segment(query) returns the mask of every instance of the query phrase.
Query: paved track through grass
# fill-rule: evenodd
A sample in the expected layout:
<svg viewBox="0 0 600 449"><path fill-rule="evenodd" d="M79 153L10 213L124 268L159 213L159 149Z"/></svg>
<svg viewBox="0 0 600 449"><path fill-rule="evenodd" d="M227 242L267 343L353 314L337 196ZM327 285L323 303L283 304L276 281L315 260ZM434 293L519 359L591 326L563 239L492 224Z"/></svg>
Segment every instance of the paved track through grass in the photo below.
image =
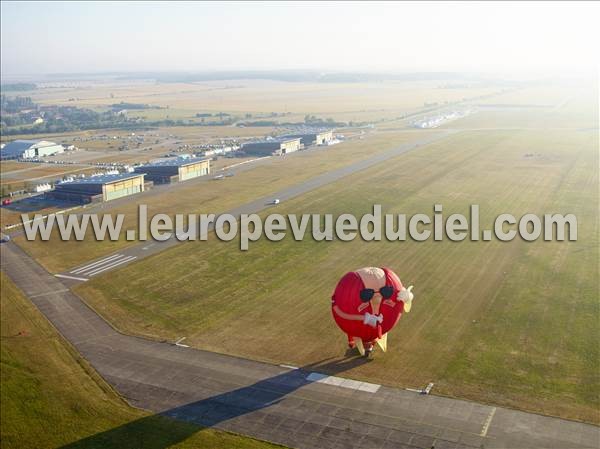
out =
<svg viewBox="0 0 600 449"><path fill-rule="evenodd" d="M2 448L29 449L53 448L67 445L72 449L111 448L196 448L201 447L263 449L281 447L259 441L154 415L128 406L66 342L16 287L3 271L1 275L2 356L1 407L2 423L1 432Z"/></svg>
<svg viewBox="0 0 600 449"><path fill-rule="evenodd" d="M296 153L282 158L273 158L231 178L220 181L212 181L212 177L188 181L171 187L152 190L138 195L109 202L96 209L95 213L125 214L123 229L135 229L137 225L137 204L142 203L148 205L148 214L165 213L171 215L178 213L221 213L232 208L330 171L394 148L404 143L419 140L425 135L437 135L439 131L421 133L414 130L400 132L390 132L374 133L363 140L357 139L331 147ZM83 241L61 241L57 230L48 242L39 240L27 241L22 236L15 239L27 252L51 271L59 272L95 258L108 254L137 243L125 240L125 232L121 232L121 240L97 242L90 232Z"/></svg>
<svg viewBox="0 0 600 449"><path fill-rule="evenodd" d="M443 203L445 215L456 212L467 213L469 204L480 204L482 228L489 227L498 213L576 213L580 225L578 242L419 242L316 242L309 239L299 244L288 237L276 243L263 240L250 245L249 252L239 252L238 242L223 243L218 241L185 244L77 288L78 292L98 311L123 330L161 338L186 337L193 346L259 359L301 365L328 357L343 357L344 337L331 320L328 300L338 278L347 271L366 265L388 265L397 271L404 282L415 284L416 304L390 335L388 354L377 354L374 362L354 369L348 376L391 385L416 387L434 381L436 392L598 423L599 359L596 337L598 333L598 179L597 134L594 130L526 131L469 131L364 171L279 206L278 213L367 213L374 203L381 203L386 213L433 213L433 204Z"/></svg>

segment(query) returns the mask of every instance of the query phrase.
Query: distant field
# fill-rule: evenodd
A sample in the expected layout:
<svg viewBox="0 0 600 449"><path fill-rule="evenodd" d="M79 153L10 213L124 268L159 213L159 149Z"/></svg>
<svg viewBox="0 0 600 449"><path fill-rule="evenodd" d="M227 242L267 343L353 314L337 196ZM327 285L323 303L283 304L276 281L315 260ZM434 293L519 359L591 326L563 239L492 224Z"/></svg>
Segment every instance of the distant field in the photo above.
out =
<svg viewBox="0 0 600 449"><path fill-rule="evenodd" d="M550 82L542 86L531 86L507 92L499 96L480 100L478 103L485 104L537 106L542 106L553 107L566 99L562 87L555 83ZM570 86L572 88L577 86Z"/></svg>
<svg viewBox="0 0 600 449"><path fill-rule="evenodd" d="M172 420L129 407L61 337L39 312L22 294L2 271L1 276L1 320L2 328L1 351L1 414L2 424L0 432L2 448L27 449L56 448L67 444L69 448L101 448L105 449L153 447L194 448L274 449L278 446L243 437Z"/></svg>
<svg viewBox="0 0 600 449"><path fill-rule="evenodd" d="M449 89L439 88L445 84L444 80L420 82L344 83L320 83L236 80L192 83L158 83L138 82L103 84L91 84L85 87L39 89L30 93L34 100L43 104L58 104L97 108L121 102L149 104L167 109L132 110L133 116L145 116L149 119L194 119L197 112L210 113L226 112L243 116L248 113L255 115L286 112L301 118L305 114L313 114L345 121L369 121L393 117L422 107L426 103L455 101L501 91L499 87L480 87Z"/></svg>
<svg viewBox="0 0 600 449"><path fill-rule="evenodd" d="M376 201L389 213L432 213L434 203L443 203L444 213L467 212L469 204L480 204L482 228L488 227L498 213L575 213L579 221L579 240L575 242L437 242L313 242L310 238L300 243L289 238L277 243L264 240L251 244L249 252L239 252L237 242L190 242L78 286L76 292L123 331L170 339L186 336L189 344L206 349L299 366L327 358L343 358L346 339L331 320L329 297L339 277L349 270L368 265L388 265L397 271L405 283L415 284L415 305L391 334L388 354L377 353L373 362L346 373L350 377L404 387L419 387L435 381L434 392L599 423L600 357L596 336L600 333L598 294L598 139L596 130L466 131L357 174L276 207L278 213L366 213ZM48 264L57 263L37 247L35 254Z"/></svg>
<svg viewBox="0 0 600 449"><path fill-rule="evenodd" d="M173 119L198 120L195 114L225 112L240 116L248 120L272 120L269 116L272 112L290 114L274 119L284 122L302 122L306 114L347 122L375 122L381 120L392 120L421 109L427 104L442 106L447 102L470 100L472 104L535 105L553 107L569 99L569 95L578 90L578 86L556 86L548 83L507 92L503 86L444 88L445 81L361 83L288 83L284 82L243 80L234 82L168 83L134 82L91 83L69 87L49 87L19 94L32 96L35 101L45 105L57 104L104 109L115 103L124 102L147 104L163 109L129 110L130 117L145 117L149 120ZM181 139L201 139L203 144L221 138L251 137L269 135L274 129L266 127L242 128L228 126L160 127L159 134L172 134ZM99 134L122 136L131 132L119 130L99 130L47 135L43 137L68 142L71 137ZM87 149L111 150L109 141L87 143ZM40 134L39 135L2 136L2 141L18 138L39 138Z"/></svg>
<svg viewBox="0 0 600 449"><path fill-rule="evenodd" d="M560 129L565 128L576 129L597 127L597 105L591 102L589 98L596 98L598 94L597 86L548 86L542 87L529 87L506 92L483 99L475 99L464 104L475 113L463 118L445 123L439 128L446 129L480 129L485 130L508 129ZM388 121L377 125L378 129L395 130L405 128L413 120L409 119L405 121L395 120ZM434 116L439 113L434 111L430 113L421 113L416 116ZM549 115L552 119L548 120Z"/></svg>
<svg viewBox="0 0 600 449"><path fill-rule="evenodd" d="M401 132L372 133L363 140L356 139L324 149L302 152L283 158L273 158L267 163L222 181L213 181L198 184L194 181L189 181L155 195L152 191L127 200L125 205L113 206L108 203L104 212L127 214L124 227L133 228L137 221L137 204L143 202L148 205L148 214L161 213L217 213L226 211L234 207L328 171L368 157L376 153L391 149L403 143L415 140L430 132L426 131L409 130ZM16 239L28 253L32 255L50 271L58 272L132 244L123 239L117 242L104 241L99 243L90 237L81 242L74 241L62 242L56 235L48 242L36 241L27 243L22 236ZM231 163L235 163L236 159L231 159Z"/></svg>
<svg viewBox="0 0 600 449"><path fill-rule="evenodd" d="M598 127L597 114L597 106L590 102L590 98L596 98L598 94L597 86L593 90L574 88L558 90L550 99L541 95L538 89L524 90L521 94L520 103L530 105L525 107L517 107L518 103L514 97L499 96L495 98L499 105L492 107L478 107L478 112L465 118L447 123L441 128L466 129L495 129L499 128L510 129L587 129ZM548 104L548 107L535 107L534 104ZM510 105L503 108L502 103ZM547 117L552 117L551 121Z"/></svg>

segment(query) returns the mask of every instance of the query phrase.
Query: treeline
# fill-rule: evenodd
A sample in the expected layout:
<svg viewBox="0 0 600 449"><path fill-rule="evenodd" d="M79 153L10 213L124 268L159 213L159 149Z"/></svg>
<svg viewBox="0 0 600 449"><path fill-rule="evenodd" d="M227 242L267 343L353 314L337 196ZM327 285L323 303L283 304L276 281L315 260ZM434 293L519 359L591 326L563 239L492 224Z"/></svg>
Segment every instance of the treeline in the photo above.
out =
<svg viewBox="0 0 600 449"><path fill-rule="evenodd" d="M475 80L475 76L454 72L401 72L397 73L391 72L326 72L307 70L252 70L250 71L217 71L190 73L164 72L148 72L123 75L116 79L152 79L164 83L191 83L208 81L255 80L270 80L290 82L352 83L394 81L452 81Z"/></svg>
<svg viewBox="0 0 600 449"><path fill-rule="evenodd" d="M200 121L166 119L151 121L139 117L128 118L126 114L117 113L121 109L143 109L154 106L134 103L123 103L113 104L111 110L101 112L73 106L41 106L32 101L31 97L8 97L1 94L0 103L1 108L0 123L0 134L5 135L63 133L84 130L107 129L138 129L144 126L150 127L191 126L228 126L232 125L262 127L299 126L325 127L329 128L364 125L360 123L338 122L330 118L325 119L312 115L306 115L303 122L288 122L278 121L273 118L287 115L290 113L272 113L264 119L250 121L252 114L245 114L246 121L240 122L241 118L224 112L212 113L199 113L195 115Z"/></svg>
<svg viewBox="0 0 600 449"><path fill-rule="evenodd" d="M311 126L332 126L337 127L344 126L347 124L344 122L337 122L331 118L323 119L313 115L306 115L304 118L304 124Z"/></svg>
<svg viewBox="0 0 600 449"><path fill-rule="evenodd" d="M333 120L332 118L323 119L312 115L306 115L304 118L304 122L281 122L273 120L264 120L246 121L238 123L238 126L261 127L293 126L300 126L323 127L329 128L353 126L364 126L366 123L341 122Z"/></svg>
<svg viewBox="0 0 600 449"><path fill-rule="evenodd" d="M89 110L65 110L65 108L58 108L65 114L60 116L53 116L46 118L40 123L26 125L22 123L24 119L17 116L7 117L2 117L0 124L0 134L5 135L32 134L43 134L69 132L82 130L86 130L135 126L136 122L129 122L125 117L111 113L112 112L99 113Z"/></svg>
<svg viewBox="0 0 600 449"><path fill-rule="evenodd" d="M128 119L124 116L110 112L98 113L94 111L86 110L80 110L79 113L68 116L64 116L59 119L51 118L46 120L42 123L24 126L18 126L22 125L15 116L7 117L2 117L0 124L0 133L4 136L26 134L40 134L59 133L85 130L108 129L123 129L132 130L179 126L184 127L197 126L226 126L232 122L223 122L203 123L169 119L150 121L138 119Z"/></svg>
<svg viewBox="0 0 600 449"><path fill-rule="evenodd" d="M0 109L2 113L17 113L24 110L37 109L37 105L34 103L30 97L23 97L19 96L13 97L8 97L2 94L0 97Z"/></svg>
<svg viewBox="0 0 600 449"><path fill-rule="evenodd" d="M225 117L230 117L231 115L232 114L221 112L217 113L197 113L195 116L198 118L219 117L218 118L222 119Z"/></svg>
<svg viewBox="0 0 600 449"><path fill-rule="evenodd" d="M129 103L123 102L112 104L109 106L113 109L120 109L118 110L127 109L136 110L157 109L162 109L158 106L155 106L147 104Z"/></svg>
<svg viewBox="0 0 600 449"><path fill-rule="evenodd" d="M175 120L169 119L152 121L132 120L128 120L122 116L113 116L103 119L99 119L87 121L77 124L66 122L63 120L50 120L40 124L25 126L16 126L9 128L6 126L4 120L0 123L1 127L1 135L40 134L58 133L83 130L110 129L125 129L129 130L150 129L162 127L191 127L214 126L229 126L232 122L214 122L210 123L192 122L185 120ZM305 126L306 122L279 122L263 120L258 121L238 123L238 126L271 127L292 127ZM313 122L312 126L328 128L357 127L364 126L368 124L367 122L344 122L328 121L323 121Z"/></svg>
<svg viewBox="0 0 600 449"><path fill-rule="evenodd" d="M0 85L0 91L4 92L19 91L26 91L33 90L37 89L37 85L32 83L11 83L9 84L4 84Z"/></svg>
<svg viewBox="0 0 600 449"><path fill-rule="evenodd" d="M31 134L41 134L118 127L130 125L127 118L112 111L101 112L70 106L41 106L35 103L28 97L9 97L2 95L0 99L0 132L4 135Z"/></svg>

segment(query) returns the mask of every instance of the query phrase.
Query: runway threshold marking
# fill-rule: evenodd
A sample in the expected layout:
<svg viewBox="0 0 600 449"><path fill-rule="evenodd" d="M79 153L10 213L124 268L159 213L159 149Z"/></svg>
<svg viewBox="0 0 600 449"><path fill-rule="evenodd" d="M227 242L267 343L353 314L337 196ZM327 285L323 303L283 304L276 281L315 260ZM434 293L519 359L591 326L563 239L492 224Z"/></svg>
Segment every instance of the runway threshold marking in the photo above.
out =
<svg viewBox="0 0 600 449"><path fill-rule="evenodd" d="M118 266L128 262L132 261L138 257L136 256L127 256L129 257L120 258L113 261L109 264L105 266L99 267L99 268L87 273L87 275L92 276L99 274L107 270L112 269Z"/></svg>
<svg viewBox="0 0 600 449"><path fill-rule="evenodd" d="M312 372L306 378L308 381L320 383L367 392L372 393L376 393L381 386L376 384L349 379Z"/></svg>
<svg viewBox="0 0 600 449"><path fill-rule="evenodd" d="M79 274L91 269L109 262L112 260L122 257L122 254L117 254L110 256L100 260L76 269L70 272L72 274Z"/></svg>
<svg viewBox="0 0 600 449"><path fill-rule="evenodd" d="M486 436L491 423L496 411L496 407L493 407L484 424L480 435L485 437Z"/></svg>
<svg viewBox="0 0 600 449"><path fill-rule="evenodd" d="M84 275L90 277L116 267L123 264L131 261L137 258L137 256L128 256L124 254L116 254L97 261L78 268L70 272L70 274Z"/></svg>
<svg viewBox="0 0 600 449"><path fill-rule="evenodd" d="M90 280L86 278L72 276L60 274L55 274L54 276L59 278L63 278L75 280L82 281L86 281Z"/></svg>

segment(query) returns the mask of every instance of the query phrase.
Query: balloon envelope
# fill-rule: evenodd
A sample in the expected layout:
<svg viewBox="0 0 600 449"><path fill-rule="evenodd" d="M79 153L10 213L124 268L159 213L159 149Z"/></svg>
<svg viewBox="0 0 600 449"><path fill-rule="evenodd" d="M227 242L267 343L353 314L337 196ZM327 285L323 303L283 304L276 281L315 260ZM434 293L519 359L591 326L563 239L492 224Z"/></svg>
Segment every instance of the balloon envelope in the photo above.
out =
<svg viewBox="0 0 600 449"><path fill-rule="evenodd" d="M332 296L332 314L337 325L350 337L358 337L367 342L372 342L388 332L395 326L404 310L404 303L396 298L403 287L401 281L394 272L386 268L375 268L369 267L347 273L340 279ZM369 288L377 291L386 286L393 287L393 292L390 298L384 298L376 292L372 300L366 301L361 300L361 290ZM374 327L363 323L365 313L382 316L382 320ZM365 286L365 281L369 284Z"/></svg>

